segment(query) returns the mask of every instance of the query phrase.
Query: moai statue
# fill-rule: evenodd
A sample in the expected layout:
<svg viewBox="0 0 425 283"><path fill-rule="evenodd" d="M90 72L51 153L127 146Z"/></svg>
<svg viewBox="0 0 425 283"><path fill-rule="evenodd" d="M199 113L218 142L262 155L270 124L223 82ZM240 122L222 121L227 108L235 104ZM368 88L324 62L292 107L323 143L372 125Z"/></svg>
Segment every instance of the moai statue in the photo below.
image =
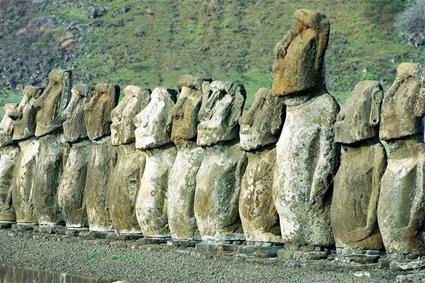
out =
<svg viewBox="0 0 425 283"><path fill-rule="evenodd" d="M423 129L421 125L422 118L425 114L425 67L419 64L403 63L397 67L397 76L393 84L385 94L383 100L379 135L387 154L388 164L381 181L381 190L378 205L378 221L383 240L387 253L392 254L402 254L421 255L425 254L425 215L424 211L425 197L425 175L425 147L423 141Z"/></svg>
<svg viewBox="0 0 425 283"><path fill-rule="evenodd" d="M140 233L141 231L137 221L135 208L137 192L139 188L145 162L145 154L141 151L137 150L135 146L135 127L133 121L134 117L146 107L150 100L150 90L141 88L136 86L128 86L123 89L124 96L116 108L113 109L111 115L112 119L111 130L111 144L116 147L117 155L117 163L111 175L108 191L108 202L111 221L116 232L120 234Z"/></svg>
<svg viewBox="0 0 425 283"><path fill-rule="evenodd" d="M119 87L109 84L101 83L96 85L94 94L88 104L84 105L84 117L87 134L92 142L90 152L88 158L86 183L84 191L85 197L85 205L87 212L90 231L102 232L113 231L112 222L110 218L108 199L108 191L111 175L117 161L117 156L115 148L111 144L110 130L111 118L111 112L118 102L119 98Z"/></svg>
<svg viewBox="0 0 425 283"><path fill-rule="evenodd" d="M37 110L36 117L36 123L35 136L40 137L53 132L62 127L62 118L61 116L71 96L72 76L71 72L58 69L55 69L50 72L49 77L48 84L40 96L36 98L34 105Z"/></svg>
<svg viewBox="0 0 425 283"><path fill-rule="evenodd" d="M248 163L244 174L242 178L239 200L239 212L244 233L247 241L254 242L281 242L279 220L278 215L273 202L273 169L275 164L276 154L275 145L278 139L283 125L285 114L285 107L282 98L272 96L271 89L265 88L260 88L256 94L256 99L249 111L243 114L239 121L240 125L240 143L243 150L247 151Z"/></svg>
<svg viewBox="0 0 425 283"><path fill-rule="evenodd" d="M378 81L362 81L356 85L351 95L343 106L337 117L335 125L335 141L341 144L340 166L335 177L331 207L331 220L336 246L339 253L344 248L351 250L379 250L383 248L382 238L379 231L377 215L378 200L380 195L381 179L386 167L386 158L384 148L378 139L381 108L383 97L383 89ZM360 256L355 254L354 258Z"/></svg>
<svg viewBox="0 0 425 283"><path fill-rule="evenodd" d="M289 246L327 247L335 244L330 223L330 207L332 187L332 180L338 164L338 145L334 143L334 132L333 128L339 108L334 98L327 93L324 78L324 57L328 42L330 25L325 15L310 10L296 10L295 15L296 22L284 39L279 42L275 48L275 61L273 67L273 84L272 91L273 95L282 97L286 106L286 119L276 149L277 154L274 172L273 186L274 202L280 218L282 241ZM303 252L294 252L294 256L305 256ZM313 256L318 257L327 255L323 252Z"/></svg>
<svg viewBox="0 0 425 283"><path fill-rule="evenodd" d="M135 117L135 121L136 148L142 149L146 156L145 167L137 195L135 208L137 220L144 236L150 238L162 238L169 237L170 234L167 217L167 203L168 177L176 155L176 149L170 140L173 107L174 107L177 93L174 90L158 87L153 90L149 104Z"/></svg>
<svg viewBox="0 0 425 283"><path fill-rule="evenodd" d="M194 210L197 223L202 240L209 241L243 240L244 238L238 211L238 204L241 180L247 163L246 156L238 143L239 133L239 125L238 121L241 115L246 97L246 93L243 85L231 82L214 81L210 82L204 82L202 86L203 94L203 99L199 115L197 145L205 147L203 160L196 176L196 187L194 203Z"/></svg>
<svg viewBox="0 0 425 283"><path fill-rule="evenodd" d="M180 94L173 111L173 121L171 133L171 138L178 149L176 157L168 179L168 202L167 209L168 219L172 240L194 240L199 238L193 206L196 186L196 176L203 158L203 148L196 146L198 119L198 115L202 101L202 83L210 80L187 75L181 77L178 83Z"/></svg>

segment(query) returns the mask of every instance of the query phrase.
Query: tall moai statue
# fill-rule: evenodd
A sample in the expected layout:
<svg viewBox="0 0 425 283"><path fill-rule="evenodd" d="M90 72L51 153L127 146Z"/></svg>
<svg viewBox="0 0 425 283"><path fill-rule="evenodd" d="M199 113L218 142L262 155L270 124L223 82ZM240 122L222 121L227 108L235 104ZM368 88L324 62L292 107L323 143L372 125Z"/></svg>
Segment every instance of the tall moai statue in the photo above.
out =
<svg viewBox="0 0 425 283"><path fill-rule="evenodd" d="M198 145L204 147L204 156L196 177L196 187L194 203L194 210L197 224L202 240L207 241L212 241L242 240L244 237L238 211L239 196L241 180L247 163L246 155L239 145L239 121L245 102L246 92L242 84L223 81L213 81L212 83L204 82L202 86L203 96L202 104L199 113L199 120L197 140Z"/></svg>
<svg viewBox="0 0 425 283"><path fill-rule="evenodd" d="M425 114L425 67L419 64L403 63L398 66L396 79L390 89L385 93L382 106L381 123L379 135L387 154L388 164L381 181L381 190L378 205L378 221L383 240L387 253L392 254L406 254L421 255L425 254L425 214L424 210L425 200L425 175L425 147L423 141L423 128L421 124L422 118Z"/></svg>
<svg viewBox="0 0 425 283"><path fill-rule="evenodd" d="M137 195L135 208L137 220L144 236L150 238L165 238L170 236L170 233L167 216L167 202L168 180L169 175L176 156L176 148L171 142L172 113L175 105L177 92L173 90L160 87L158 87L153 90L149 104L135 117L134 121L136 128L135 132L136 140L136 148L141 149L146 156L145 166L139 189Z"/></svg>
<svg viewBox="0 0 425 283"><path fill-rule="evenodd" d="M199 232L197 228L194 210L194 201L196 185L196 176L203 158L203 149L196 145L198 120L198 116L202 100L202 83L210 80L187 75L181 77L178 83L178 87L180 91L180 95L173 111L173 121L171 134L171 138L178 150L174 163L169 176L168 185L168 200L167 210L169 226L172 239L177 240L194 240L199 238Z"/></svg>
<svg viewBox="0 0 425 283"><path fill-rule="evenodd" d="M72 87L72 96L62 115L63 123L64 138L65 142L69 144L70 148L66 158L58 190L58 201L62 216L67 228L82 228L88 226L87 214L85 206L84 190L87 176L87 168L88 158L90 151L91 142L87 140L87 133L84 120L84 107L89 102L94 89L84 84L77 84Z"/></svg>
<svg viewBox="0 0 425 283"><path fill-rule="evenodd" d="M36 99L34 104L37 110L35 135L38 139L39 145L36 166L37 174L34 174L32 198L35 211L40 225L55 225L62 221L62 218L57 200L57 193L63 167L65 156L67 152L67 146L61 133L62 127L62 114L71 96L72 76L70 71L55 69L50 72L47 86L38 98Z"/></svg>
<svg viewBox="0 0 425 283"><path fill-rule="evenodd" d="M120 91L119 87L112 84L100 83L95 86L94 93L90 100L84 107L84 118L87 134L92 143L90 147L90 153L88 157L86 180L84 192L85 205L87 212L89 228L92 231L102 232L113 231L112 222L110 218L108 199L108 185L111 174L116 164L117 158L116 150L111 144L110 130L112 109L117 105L119 99Z"/></svg>
<svg viewBox="0 0 425 283"><path fill-rule="evenodd" d="M285 117L285 108L282 97L272 97L271 89L265 88L261 88L257 91L255 101L248 112L244 113L239 121L240 125L240 143L243 150L247 152L248 162L245 172L242 178L239 200L239 212L244 233L247 241L260 242L281 242L280 230L278 214L273 203L273 170L276 158L276 152L275 145L279 137Z"/></svg>
<svg viewBox="0 0 425 283"><path fill-rule="evenodd" d="M126 86L123 91L124 96L116 108L113 109L111 113L112 122L111 127L111 144L116 148L117 154L117 163L111 175L108 190L108 202L110 215L113 226L116 232L120 234L141 233L140 227L137 221L135 208L136 202L136 198L145 164L145 153L135 148L135 136L134 132L136 128L133 122L135 116L139 113L146 107L150 100L151 90L133 86Z"/></svg>
<svg viewBox="0 0 425 283"><path fill-rule="evenodd" d="M340 108L334 98L327 93L325 84L324 63L325 52L328 44L330 25L325 15L310 10L297 10L294 15L296 20L294 26L282 40L275 47L275 61L273 67L273 82L272 93L276 96L283 96L286 107L286 119L276 149L277 153L273 184L274 202L280 218L281 233L283 242L288 245L301 246L315 246L324 247L333 245L334 241L330 221L330 207L332 187L332 180L335 173L338 161L338 146L334 142L334 133L333 126Z"/></svg>
<svg viewBox="0 0 425 283"><path fill-rule="evenodd" d="M34 105L37 98L38 98L44 89L31 86L26 86L23 90L21 100L17 107L5 114L13 120L13 131L12 140L18 142L20 151L17 158L12 185L12 201L16 216L16 222L19 224L36 224L38 221L35 213L32 199L33 191L33 180L37 174L36 163L39 150L39 141L34 138L36 123L36 109Z"/></svg>
<svg viewBox="0 0 425 283"><path fill-rule="evenodd" d="M384 148L379 141L379 128L381 108L383 97L383 89L378 81L362 81L357 84L339 113L335 125L335 141L341 144L340 166L335 177L331 207L331 221L337 249L348 248L352 250L379 250L383 248L382 238L379 231L377 210L381 184L381 179L386 167L386 157Z"/></svg>

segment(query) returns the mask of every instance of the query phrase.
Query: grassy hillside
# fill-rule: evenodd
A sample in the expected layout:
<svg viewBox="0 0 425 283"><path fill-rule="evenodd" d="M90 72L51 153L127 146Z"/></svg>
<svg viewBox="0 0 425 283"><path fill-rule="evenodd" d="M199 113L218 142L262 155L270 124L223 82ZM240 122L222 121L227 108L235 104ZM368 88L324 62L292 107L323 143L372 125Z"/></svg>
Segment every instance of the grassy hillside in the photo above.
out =
<svg viewBox="0 0 425 283"><path fill-rule="evenodd" d="M122 0L74 1L70 0L48 1L31 1L40 3L24 10L28 18L42 18L50 24L42 28L50 36L48 40L35 38L27 44L36 49L54 46L54 51L39 56L51 57L48 61L51 66L69 67L74 70L76 80L93 83L107 81L122 85L129 84L145 85L152 88L158 86L175 87L178 77L184 74L211 76L215 79L239 81L246 86L248 94L247 106L251 104L256 88L272 86L271 68L273 61L273 47L286 33L291 26L295 9L306 8L324 11L331 22L331 37L327 57L327 78L329 91L341 102L358 81L365 79L381 80L387 88L394 78L396 65L404 61L425 63L425 49L408 46L396 35L370 23L364 16L367 0L301 0L297 1L283 0L235 0L231 1L215 0L183 0L179 1L165 0L140 1ZM10 38L7 49L13 50L19 42L19 33L29 22L24 22L22 27L16 26L2 38ZM89 7L106 8L107 12L97 18L89 17ZM2 97L2 101L17 99L12 95ZM22 77L20 84L24 85L30 78ZM16 1L6 0L15 3L9 9L16 9Z"/></svg>

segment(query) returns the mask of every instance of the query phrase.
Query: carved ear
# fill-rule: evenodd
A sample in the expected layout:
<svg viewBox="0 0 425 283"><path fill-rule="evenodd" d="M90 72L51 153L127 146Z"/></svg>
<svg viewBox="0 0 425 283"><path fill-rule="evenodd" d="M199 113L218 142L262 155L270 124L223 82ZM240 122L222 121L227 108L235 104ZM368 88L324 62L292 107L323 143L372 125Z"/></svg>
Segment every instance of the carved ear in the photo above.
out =
<svg viewBox="0 0 425 283"><path fill-rule="evenodd" d="M419 85L419 90L417 94L417 97L414 109L415 116L418 117L423 117L425 114L425 71L420 75L421 81Z"/></svg>
<svg viewBox="0 0 425 283"><path fill-rule="evenodd" d="M381 106L383 98L383 91L382 87L378 82L378 85L373 85L372 88L372 98L370 114L369 120L369 124L372 126L376 126L379 124L380 120Z"/></svg>
<svg viewBox="0 0 425 283"><path fill-rule="evenodd" d="M321 71L320 68L323 67L323 62L324 54L326 51L328 45L330 30L330 26L329 22L326 18L322 18L320 22L319 28L317 31L319 35L316 53L315 63L315 67L317 71Z"/></svg>

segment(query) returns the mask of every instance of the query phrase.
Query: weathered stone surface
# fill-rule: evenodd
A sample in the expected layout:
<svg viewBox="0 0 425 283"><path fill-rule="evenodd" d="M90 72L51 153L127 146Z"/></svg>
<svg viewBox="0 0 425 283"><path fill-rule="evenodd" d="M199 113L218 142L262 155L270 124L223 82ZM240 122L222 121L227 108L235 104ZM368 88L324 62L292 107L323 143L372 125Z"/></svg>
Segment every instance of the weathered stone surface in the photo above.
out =
<svg viewBox="0 0 425 283"><path fill-rule="evenodd" d="M6 145L11 144L13 141L12 136L13 138L13 120L9 117L9 113L13 112L16 108L17 106L16 104L6 103L3 108L4 112L4 115L0 123L0 147L2 147Z"/></svg>
<svg viewBox="0 0 425 283"><path fill-rule="evenodd" d="M194 203L195 216L202 240L236 240L243 239L242 229L238 211L238 204L241 180L247 163L246 155L241 149L239 143L235 143L228 145L218 145L211 147L205 149L204 158L196 177L196 189Z"/></svg>
<svg viewBox="0 0 425 283"><path fill-rule="evenodd" d="M88 226L87 214L85 204L85 198L84 189L86 184L87 172L87 165L91 147L91 141L82 141L80 142L71 144L68 156L66 160L58 190L58 201L59 207L62 213L63 219L65 221L67 228L79 228Z"/></svg>
<svg viewBox="0 0 425 283"><path fill-rule="evenodd" d="M40 96L35 100L34 105L37 110L36 117L36 123L35 136L38 137L45 135L54 131L57 129L62 127L62 119L61 115L65 108L71 96L72 78L71 71L67 71L58 69L55 69L50 72L48 84Z"/></svg>
<svg viewBox="0 0 425 283"><path fill-rule="evenodd" d="M381 110L381 106L383 98L383 89L381 85L378 81L361 81L356 85L351 94L346 101L337 116L337 120L335 124L335 141L344 144L350 144L378 136Z"/></svg>
<svg viewBox="0 0 425 283"><path fill-rule="evenodd" d="M175 90L158 87L153 90L149 104L135 117L134 122L136 128L135 132L136 140L136 148L141 149L152 149L170 143L171 139L170 139L173 108L175 104L177 92Z"/></svg>
<svg viewBox="0 0 425 283"><path fill-rule="evenodd" d="M135 208L137 195L145 165L145 153L136 149L134 143L130 144L122 145L116 147L117 155L117 163L111 175L108 191L108 201L110 216L115 231L121 234L126 233L140 233L141 231L137 221Z"/></svg>
<svg viewBox="0 0 425 283"><path fill-rule="evenodd" d="M39 139L39 147L35 174L33 178L33 184L32 197L34 209L40 225L51 225L58 224L62 219L57 199L57 192L60 180L63 170L64 156L67 145L64 142L62 135L46 135Z"/></svg>
<svg viewBox="0 0 425 283"><path fill-rule="evenodd" d="M37 139L29 139L19 143L20 152L18 158L15 168L14 178L14 182L12 186L12 199L16 214L16 223L30 223L34 224L37 223L37 218L34 210L32 198L33 192L33 181L37 173L36 168L37 159L39 151L40 143Z"/></svg>
<svg viewBox="0 0 425 283"><path fill-rule="evenodd" d="M36 124L36 113L37 111L34 105L37 98L38 98L44 89L32 86L26 86L22 93L22 98L16 109L15 109L7 114L13 121L13 140L21 140L33 136L35 132Z"/></svg>
<svg viewBox="0 0 425 283"><path fill-rule="evenodd" d="M166 145L162 147L145 151L146 157L145 168L137 196L136 205L136 216L144 237L169 237L170 234L167 217L167 202L168 178L176 156L176 148L172 145Z"/></svg>
<svg viewBox="0 0 425 283"><path fill-rule="evenodd" d="M247 241L254 241L277 242L281 241L278 215L273 202L273 169L275 164L276 154L276 149L266 149L253 153L247 152L248 160L248 164L242 179L241 188L239 199L239 212L244 233Z"/></svg>
<svg viewBox="0 0 425 283"><path fill-rule="evenodd" d="M197 128L198 135L197 138L197 144L201 146L208 146L216 144L221 141L227 141L235 139L239 136L239 125L238 121L243 110L246 96L246 92L243 85L235 83L223 81L213 81L212 83L204 82L202 87L203 95L201 107L199 113L199 124Z"/></svg>
<svg viewBox="0 0 425 283"><path fill-rule="evenodd" d="M401 63L397 69L397 76L393 84L385 94L382 106L381 123L379 135L382 140L387 140L405 137L417 134L422 131L421 123L421 119L425 114L425 67L419 64L407 63Z"/></svg>
<svg viewBox="0 0 425 283"><path fill-rule="evenodd" d="M85 188L85 204L87 211L89 226L90 231L112 231L113 229L109 211L109 206L107 201L109 177L111 176L112 171L116 164L116 152L114 147L110 143L110 137L106 137L92 143L90 154L88 159L86 183Z"/></svg>
<svg viewBox="0 0 425 283"><path fill-rule="evenodd" d="M73 142L87 137L87 133L84 118L84 107L90 100L93 92L92 88L86 85L82 84L78 84L73 86L72 91L72 95L70 101L67 106L62 115L62 119L64 120L63 125L64 138L66 142Z"/></svg>
<svg viewBox="0 0 425 283"><path fill-rule="evenodd" d="M239 120L240 126L240 142L242 149L249 151L254 150L267 145L276 143L279 137L285 117L285 110L284 99L272 96L271 89L265 88L260 88L256 94L256 99L249 111L245 112Z"/></svg>
<svg viewBox="0 0 425 283"><path fill-rule="evenodd" d="M303 96L286 97L285 102L287 107L286 118L281 135L276 148L277 154L273 180L273 186L274 202L279 215L283 243L303 245L329 246L334 243L329 214L330 208L332 179L335 174L339 150L338 145L334 143L334 132L333 127L339 108L338 104L333 97L325 93L314 94L309 93Z"/></svg>
<svg viewBox="0 0 425 283"><path fill-rule="evenodd" d="M390 270L400 271L401 270L405 271L407 270L424 269L425 267L425 261L423 258L422 260L418 259L416 260L392 260L390 263Z"/></svg>
<svg viewBox="0 0 425 283"><path fill-rule="evenodd" d="M300 9L294 12L295 21L296 20L292 28L282 40L278 42L275 48L275 61L273 65L273 84L272 91L274 96L286 95L311 89L322 88L324 85L324 58L328 43L330 29L330 25L325 15L313 11Z"/></svg>
<svg viewBox="0 0 425 283"><path fill-rule="evenodd" d="M14 174L15 164L17 163L17 159L19 151L19 148L16 146L5 146L0 148L0 221L11 221L11 222L16 220L15 210L12 204L12 185Z"/></svg>
<svg viewBox="0 0 425 283"><path fill-rule="evenodd" d="M110 133L111 116L111 112L113 108L117 105L119 99L120 91L119 87L115 85L104 83L100 83L96 85L94 93L90 100L84 107L84 119L88 137L92 140L95 140L107 135Z"/></svg>
<svg viewBox="0 0 425 283"><path fill-rule="evenodd" d="M381 181L381 191L378 204L378 221L383 240L387 253L394 254L425 254L425 235L424 231L425 223L424 207L425 153L425 145L420 141L421 137L412 137L408 139L394 140L387 142L383 142L385 147L388 158L388 164Z"/></svg>
<svg viewBox="0 0 425 283"><path fill-rule="evenodd" d="M358 147L342 146L341 151L341 163L338 171L334 179L334 186L331 209L331 222L337 248L348 246L359 249L379 249L383 248L382 238L379 231L377 217L377 209L381 183L381 178L385 170L386 164L385 152L383 146L378 142L372 140L369 144L360 145Z"/></svg>
<svg viewBox="0 0 425 283"><path fill-rule="evenodd" d="M143 89L139 87L130 85L124 88L123 92L124 96L122 100L119 102L118 106L113 109L111 113L112 120L111 129L111 141L112 145L116 145L125 144L131 143L135 141L135 137L134 132L136 128L133 122L134 117L145 108L148 104L150 100L150 95L151 91L148 89Z"/></svg>
<svg viewBox="0 0 425 283"><path fill-rule="evenodd" d="M190 240L199 238L199 233L197 227L194 211L194 201L196 185L196 176L202 161L204 154L204 150L203 149L192 144L191 146L179 146L177 154L168 179L168 205L167 210L169 226L172 238L182 240Z"/></svg>
<svg viewBox="0 0 425 283"><path fill-rule="evenodd" d="M196 78L198 77L187 75L181 77L178 83L178 87L180 91L179 97L173 111L173 118L171 138L174 142L178 142L180 140L196 140L198 120L198 116L202 101L202 83L206 81L210 83L211 79Z"/></svg>

